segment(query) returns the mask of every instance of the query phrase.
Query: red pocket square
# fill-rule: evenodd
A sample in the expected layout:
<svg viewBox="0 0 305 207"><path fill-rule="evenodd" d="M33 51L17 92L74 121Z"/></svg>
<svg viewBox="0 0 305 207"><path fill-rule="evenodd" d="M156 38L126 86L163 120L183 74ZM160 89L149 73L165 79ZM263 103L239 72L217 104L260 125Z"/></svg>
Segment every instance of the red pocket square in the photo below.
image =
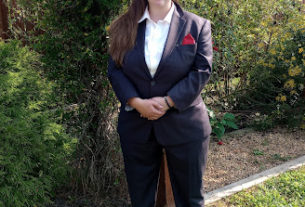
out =
<svg viewBox="0 0 305 207"><path fill-rule="evenodd" d="M190 33L184 37L182 44L183 45L195 44L195 41L191 34Z"/></svg>

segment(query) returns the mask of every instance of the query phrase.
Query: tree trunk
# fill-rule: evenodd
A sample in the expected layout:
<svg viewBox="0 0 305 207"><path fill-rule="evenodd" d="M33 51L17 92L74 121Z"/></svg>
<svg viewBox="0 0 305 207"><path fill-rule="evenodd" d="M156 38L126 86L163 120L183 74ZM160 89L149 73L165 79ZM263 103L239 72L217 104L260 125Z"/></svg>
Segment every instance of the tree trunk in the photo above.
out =
<svg viewBox="0 0 305 207"><path fill-rule="evenodd" d="M0 0L0 38L5 39L9 38L7 37L9 36L5 33L8 31L8 9L5 4L3 0Z"/></svg>

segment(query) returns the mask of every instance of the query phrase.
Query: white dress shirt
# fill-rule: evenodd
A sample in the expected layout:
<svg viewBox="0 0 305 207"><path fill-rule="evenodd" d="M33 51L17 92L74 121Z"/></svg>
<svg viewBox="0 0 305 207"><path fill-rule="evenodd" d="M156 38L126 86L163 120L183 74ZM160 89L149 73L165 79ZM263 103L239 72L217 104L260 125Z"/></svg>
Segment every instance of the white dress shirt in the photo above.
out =
<svg viewBox="0 0 305 207"><path fill-rule="evenodd" d="M169 11L163 20L158 20L158 22L154 22L151 18L148 9L148 5L146 8L142 17L141 18L138 22L139 23L140 23L146 19L145 42L145 46L144 50L145 56L145 61L152 77L154 77L162 56L170 25L172 17L174 11L176 6L172 1L171 3L171 7ZM125 109L126 111L130 111L134 108L127 104L126 104Z"/></svg>

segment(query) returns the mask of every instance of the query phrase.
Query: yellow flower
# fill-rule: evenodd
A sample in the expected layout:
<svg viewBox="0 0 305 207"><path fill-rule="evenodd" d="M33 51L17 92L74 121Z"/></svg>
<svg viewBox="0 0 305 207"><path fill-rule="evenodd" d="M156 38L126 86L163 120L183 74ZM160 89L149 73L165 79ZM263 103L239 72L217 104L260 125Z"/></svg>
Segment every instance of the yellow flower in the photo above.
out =
<svg viewBox="0 0 305 207"><path fill-rule="evenodd" d="M287 76L286 74L285 74L283 74L283 78L285 78L286 80Z"/></svg>
<svg viewBox="0 0 305 207"><path fill-rule="evenodd" d="M284 96L281 94L279 94L275 99L277 100L275 101L280 101L285 102L287 100L286 96Z"/></svg>
<svg viewBox="0 0 305 207"><path fill-rule="evenodd" d="M299 48L299 52L300 54L305 50L303 48Z"/></svg>
<svg viewBox="0 0 305 207"><path fill-rule="evenodd" d="M261 48L265 47L265 44L262 42L261 41L258 45L259 48Z"/></svg>
<svg viewBox="0 0 305 207"><path fill-rule="evenodd" d="M289 68L288 73L290 76L294 76L299 75L302 71L302 70L299 66L295 66L297 67L291 68L293 67Z"/></svg>
<svg viewBox="0 0 305 207"><path fill-rule="evenodd" d="M289 63L291 61L287 60L284 60L285 63Z"/></svg>
<svg viewBox="0 0 305 207"><path fill-rule="evenodd" d="M109 25L108 26L107 25L105 29L107 30L105 31L109 31L110 27L110 25Z"/></svg>
<svg viewBox="0 0 305 207"><path fill-rule="evenodd" d="M302 71L302 69L298 66L296 66L295 69L296 75L300 74Z"/></svg>
<svg viewBox="0 0 305 207"><path fill-rule="evenodd" d="M295 83L293 79L289 79L291 80L286 81L284 85L284 88L291 89L295 87Z"/></svg>
<svg viewBox="0 0 305 207"><path fill-rule="evenodd" d="M295 55L294 57L293 55L291 58L292 61L295 61L296 59Z"/></svg>
<svg viewBox="0 0 305 207"><path fill-rule="evenodd" d="M275 68L275 65L273 64L268 64L269 67L273 69Z"/></svg>
<svg viewBox="0 0 305 207"><path fill-rule="evenodd" d="M276 99L276 101L280 101L280 96L278 96L274 99Z"/></svg>
<svg viewBox="0 0 305 207"><path fill-rule="evenodd" d="M267 22L261 22L261 24L264 28L265 27L267 26Z"/></svg>
<svg viewBox="0 0 305 207"><path fill-rule="evenodd" d="M290 95L293 95L298 93L294 90L292 90L291 92L290 90Z"/></svg>
<svg viewBox="0 0 305 207"><path fill-rule="evenodd" d="M284 60L283 53L284 52L280 52L278 58L280 60Z"/></svg>
<svg viewBox="0 0 305 207"><path fill-rule="evenodd" d="M300 127L301 129L305 129L305 123L302 123Z"/></svg>
<svg viewBox="0 0 305 207"><path fill-rule="evenodd" d="M287 100L286 96L281 96L280 100L283 102L285 102Z"/></svg>
<svg viewBox="0 0 305 207"><path fill-rule="evenodd" d="M289 68L288 72L289 76L295 76L295 74L293 68Z"/></svg>
<svg viewBox="0 0 305 207"><path fill-rule="evenodd" d="M261 60L257 60L259 61L257 62L259 65L263 65L264 64L264 60L263 59L259 59Z"/></svg>
<svg viewBox="0 0 305 207"><path fill-rule="evenodd" d="M291 35L290 33L285 33L283 36L284 40L288 39Z"/></svg>
<svg viewBox="0 0 305 207"><path fill-rule="evenodd" d="M270 52L273 56L274 55L276 54L276 50L275 49L271 49Z"/></svg>

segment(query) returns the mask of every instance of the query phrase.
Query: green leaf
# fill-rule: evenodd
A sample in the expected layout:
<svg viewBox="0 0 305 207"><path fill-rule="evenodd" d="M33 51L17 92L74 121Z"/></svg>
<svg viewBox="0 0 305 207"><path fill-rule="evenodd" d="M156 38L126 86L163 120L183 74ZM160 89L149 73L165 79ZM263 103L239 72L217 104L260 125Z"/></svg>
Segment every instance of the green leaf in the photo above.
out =
<svg viewBox="0 0 305 207"><path fill-rule="evenodd" d="M225 130L224 126L220 123L217 123L215 127L214 127L212 131L215 133L218 138L221 138L224 134Z"/></svg>
<svg viewBox="0 0 305 207"><path fill-rule="evenodd" d="M234 129L238 129L238 127L234 122L228 121L227 122L227 126Z"/></svg>
<svg viewBox="0 0 305 207"><path fill-rule="evenodd" d="M227 121L223 119L219 122L224 126L227 124Z"/></svg>
<svg viewBox="0 0 305 207"><path fill-rule="evenodd" d="M214 132L218 138L221 138L223 135L224 134L221 129L217 128L213 128L212 132L213 130L213 134Z"/></svg>
<svg viewBox="0 0 305 207"><path fill-rule="evenodd" d="M225 113L224 117L222 117L226 120L235 120L235 116L233 114L229 113Z"/></svg>

